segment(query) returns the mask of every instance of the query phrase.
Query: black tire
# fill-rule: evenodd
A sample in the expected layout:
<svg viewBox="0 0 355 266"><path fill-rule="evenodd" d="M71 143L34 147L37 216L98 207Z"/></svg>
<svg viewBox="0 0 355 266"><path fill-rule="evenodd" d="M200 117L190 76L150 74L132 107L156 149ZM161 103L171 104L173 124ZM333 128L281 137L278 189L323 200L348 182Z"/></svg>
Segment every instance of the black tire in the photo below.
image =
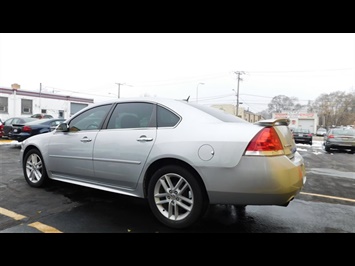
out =
<svg viewBox="0 0 355 266"><path fill-rule="evenodd" d="M25 154L22 167L23 167L23 172L25 179L30 186L33 187L40 187L44 186L48 178L45 165L42 156L38 150L36 149L31 149Z"/></svg>
<svg viewBox="0 0 355 266"><path fill-rule="evenodd" d="M331 151L329 146L325 145L325 151L330 152Z"/></svg>
<svg viewBox="0 0 355 266"><path fill-rule="evenodd" d="M160 168L156 171L152 177L148 185L148 199L149 205L153 213L158 220L165 225L171 228L179 229L188 228L194 224L203 216L206 211L206 200L204 190L194 175L187 170L179 166L173 165Z"/></svg>

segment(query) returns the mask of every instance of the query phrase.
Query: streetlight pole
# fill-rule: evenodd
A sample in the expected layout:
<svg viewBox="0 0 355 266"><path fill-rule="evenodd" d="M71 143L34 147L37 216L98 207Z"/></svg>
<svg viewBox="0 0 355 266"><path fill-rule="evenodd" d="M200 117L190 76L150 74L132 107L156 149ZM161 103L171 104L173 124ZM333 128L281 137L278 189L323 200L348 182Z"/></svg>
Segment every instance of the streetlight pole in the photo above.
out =
<svg viewBox="0 0 355 266"><path fill-rule="evenodd" d="M198 88L200 84L203 85L205 84L203 83L201 83L201 82L197 84L196 93L196 103L198 103Z"/></svg>

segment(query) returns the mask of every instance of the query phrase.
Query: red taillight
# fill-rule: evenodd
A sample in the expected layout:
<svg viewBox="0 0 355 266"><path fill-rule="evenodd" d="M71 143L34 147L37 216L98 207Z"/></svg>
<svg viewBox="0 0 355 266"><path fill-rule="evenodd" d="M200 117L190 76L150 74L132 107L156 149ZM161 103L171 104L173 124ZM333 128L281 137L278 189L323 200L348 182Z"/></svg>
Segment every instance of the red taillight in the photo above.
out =
<svg viewBox="0 0 355 266"><path fill-rule="evenodd" d="M31 132L31 127L29 126L23 126L22 128L22 132Z"/></svg>
<svg viewBox="0 0 355 266"><path fill-rule="evenodd" d="M329 138L334 138L334 135L332 134L327 137Z"/></svg>
<svg viewBox="0 0 355 266"><path fill-rule="evenodd" d="M274 128L270 127L261 130L250 142L247 148L246 149L246 155L277 155L284 154L283 147L280 139Z"/></svg>

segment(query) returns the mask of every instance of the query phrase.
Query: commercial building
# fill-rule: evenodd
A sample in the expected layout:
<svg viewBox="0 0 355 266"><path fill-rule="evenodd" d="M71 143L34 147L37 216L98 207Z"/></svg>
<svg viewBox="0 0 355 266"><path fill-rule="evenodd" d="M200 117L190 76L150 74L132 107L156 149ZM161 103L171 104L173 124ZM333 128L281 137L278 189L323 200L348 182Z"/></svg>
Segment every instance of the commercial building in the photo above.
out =
<svg viewBox="0 0 355 266"><path fill-rule="evenodd" d="M274 118L286 118L290 119L290 127L309 129L311 133L315 134L317 130L317 127L319 123L319 119L317 114L315 113L299 112L285 112L283 113L273 113L272 116Z"/></svg>
<svg viewBox="0 0 355 266"><path fill-rule="evenodd" d="M47 93L21 90L19 84L12 84L12 89L6 88L0 88L0 117L3 121L10 117L19 116L30 116L39 113L51 115L56 118L68 118L75 113L85 107L94 102L94 100L92 99L77 97L61 95L53 93Z"/></svg>

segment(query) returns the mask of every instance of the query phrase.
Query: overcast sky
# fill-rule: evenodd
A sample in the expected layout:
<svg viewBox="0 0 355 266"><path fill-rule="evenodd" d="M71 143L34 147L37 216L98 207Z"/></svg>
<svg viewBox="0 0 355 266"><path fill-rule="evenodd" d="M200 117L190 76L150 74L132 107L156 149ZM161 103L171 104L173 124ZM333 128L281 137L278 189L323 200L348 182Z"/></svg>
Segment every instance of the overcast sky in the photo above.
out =
<svg viewBox="0 0 355 266"><path fill-rule="evenodd" d="M355 33L130 33L0 33L0 88L10 88L13 83L20 84L22 90L50 92L67 95L92 98L97 102L117 97L119 86L121 98L144 95L183 99L190 97L190 101L196 101L197 96L200 104L212 104L217 103L236 104L238 86L237 71L242 72L239 88L239 100L244 107L254 112L263 111L274 96L283 95L298 98L300 104L305 104L310 100L314 100L323 93L329 93L337 91L352 92L355 87Z"/></svg>

